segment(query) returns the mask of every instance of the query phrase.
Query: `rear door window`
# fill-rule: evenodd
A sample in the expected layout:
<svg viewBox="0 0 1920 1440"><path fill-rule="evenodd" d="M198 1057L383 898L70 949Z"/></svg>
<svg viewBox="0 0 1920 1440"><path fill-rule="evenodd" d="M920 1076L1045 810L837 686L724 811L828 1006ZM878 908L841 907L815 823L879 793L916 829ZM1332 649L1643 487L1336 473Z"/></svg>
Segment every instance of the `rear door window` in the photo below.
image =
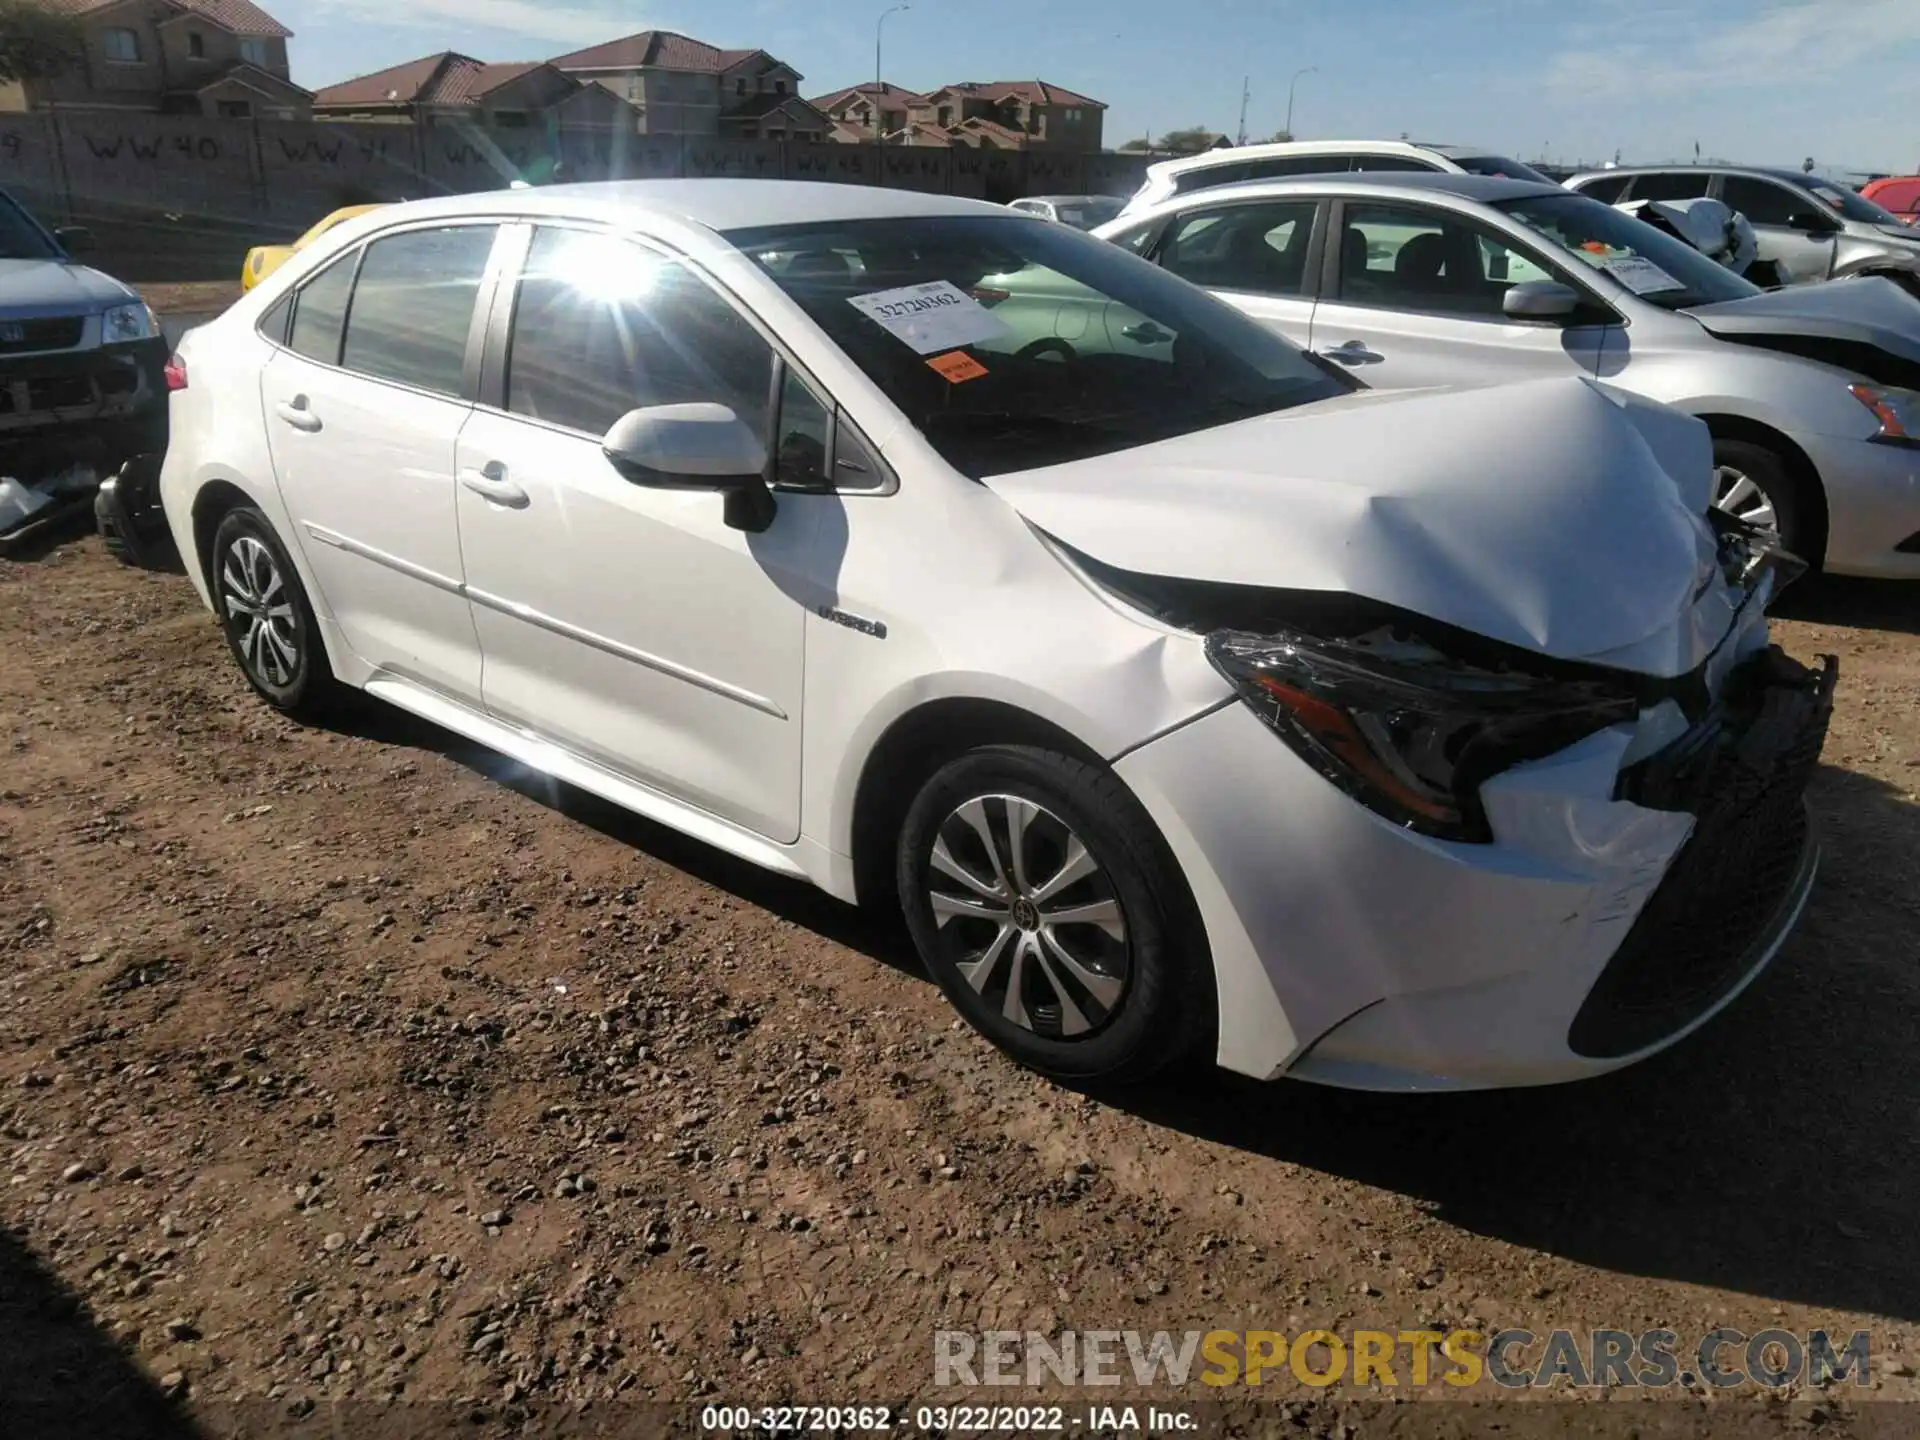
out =
<svg viewBox="0 0 1920 1440"><path fill-rule="evenodd" d="M356 373L450 396L460 396L474 310L498 229L490 224L406 231L371 243L362 262L347 320L341 364Z"/></svg>
<svg viewBox="0 0 1920 1440"><path fill-rule="evenodd" d="M1667 201L1704 197L1708 194L1712 177L1709 171L1670 171L1644 174L1633 177L1630 198L1636 201L1650 200Z"/></svg>
<svg viewBox="0 0 1920 1440"><path fill-rule="evenodd" d="M342 338L358 255L357 251L341 257L306 283L298 292L287 342L290 349L308 359L331 366L339 364Z"/></svg>

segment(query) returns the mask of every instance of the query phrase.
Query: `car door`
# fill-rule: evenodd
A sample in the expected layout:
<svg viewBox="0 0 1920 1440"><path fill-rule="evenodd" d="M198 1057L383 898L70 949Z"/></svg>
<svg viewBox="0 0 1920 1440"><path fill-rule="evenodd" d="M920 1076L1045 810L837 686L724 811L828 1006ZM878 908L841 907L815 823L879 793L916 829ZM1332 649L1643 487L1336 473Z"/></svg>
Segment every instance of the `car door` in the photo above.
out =
<svg viewBox="0 0 1920 1440"><path fill-rule="evenodd" d="M756 426L770 427L777 409L793 432L769 448L776 453L818 453L806 426L791 417L804 400L774 393L778 357L758 329L696 270L639 243L586 228L546 225L521 231L525 267L496 300L482 404L459 440L458 530L483 661L482 691L488 711L623 776L783 844L798 838L806 592L795 578L811 572L810 546L835 498L829 494L783 494L770 529L750 535L723 523L724 499L713 492L648 488L624 479L604 457L603 436L627 412L646 405L719 401Z"/></svg>
<svg viewBox="0 0 1920 1440"><path fill-rule="evenodd" d="M1152 254L1157 263L1174 274L1214 292L1305 349L1310 342L1314 302L1308 282L1315 222L1322 203L1312 198L1266 199L1216 203L1184 211L1170 222Z"/></svg>
<svg viewBox="0 0 1920 1440"><path fill-rule="evenodd" d="M1745 216L1755 231L1758 260L1784 263L1790 270L1793 284L1825 280L1832 272L1840 224L1817 202L1778 182L1753 176L1724 175L1718 197L1731 208Z"/></svg>
<svg viewBox="0 0 1920 1440"><path fill-rule="evenodd" d="M1503 313L1504 294L1515 284L1544 278L1572 283L1543 256L1498 231L1456 211L1411 203L1347 201L1330 217L1328 246L1339 235L1338 256L1329 263L1336 278L1314 309L1309 348L1350 369L1370 385L1382 388L1499 384L1554 375L1597 375L1613 315L1597 310L1589 323L1514 320Z"/></svg>
<svg viewBox="0 0 1920 1440"><path fill-rule="evenodd" d="M499 229L495 224L439 225L392 231L341 257L298 288L285 341L262 371L261 395L275 473L294 528L293 535L348 646L368 664L471 701L479 696L480 656L465 597L455 506L456 439L473 411L468 397L477 369L481 324L476 310Z"/></svg>

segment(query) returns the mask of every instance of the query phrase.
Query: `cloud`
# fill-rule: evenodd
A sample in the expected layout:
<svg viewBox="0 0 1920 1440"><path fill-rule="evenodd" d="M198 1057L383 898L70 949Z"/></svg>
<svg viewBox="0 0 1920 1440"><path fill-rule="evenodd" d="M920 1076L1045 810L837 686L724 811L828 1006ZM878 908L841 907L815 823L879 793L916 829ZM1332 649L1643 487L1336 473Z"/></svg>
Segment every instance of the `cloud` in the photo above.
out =
<svg viewBox="0 0 1920 1440"><path fill-rule="evenodd" d="M1589 99L1629 100L1702 91L1789 84L1800 86L1844 79L1849 69L1871 59L1890 59L1897 50L1920 43L1920 5L1911 0L1789 0L1717 23L1703 23L1698 9L1678 10L1667 0L1617 0L1584 10L1577 46L1562 50L1550 60L1541 83L1552 92ZM1648 36L1644 39L1620 40L1623 34Z"/></svg>
<svg viewBox="0 0 1920 1440"><path fill-rule="evenodd" d="M461 27L477 26L556 46L582 47L618 38L647 27L632 10L606 10L580 5L551 4L541 0L364 0L324 0L323 15L328 22L377 24L384 27L436 32L443 36L459 34Z"/></svg>

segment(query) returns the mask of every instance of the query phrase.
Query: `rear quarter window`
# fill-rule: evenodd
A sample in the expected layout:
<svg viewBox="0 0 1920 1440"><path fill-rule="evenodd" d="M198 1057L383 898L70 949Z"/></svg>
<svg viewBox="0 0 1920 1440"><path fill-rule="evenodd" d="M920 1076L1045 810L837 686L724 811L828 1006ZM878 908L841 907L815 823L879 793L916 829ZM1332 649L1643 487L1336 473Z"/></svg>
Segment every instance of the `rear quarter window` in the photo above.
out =
<svg viewBox="0 0 1920 1440"><path fill-rule="evenodd" d="M1581 182L1579 192L1603 203L1611 205L1619 202L1626 191L1629 177L1619 176L1608 176Z"/></svg>

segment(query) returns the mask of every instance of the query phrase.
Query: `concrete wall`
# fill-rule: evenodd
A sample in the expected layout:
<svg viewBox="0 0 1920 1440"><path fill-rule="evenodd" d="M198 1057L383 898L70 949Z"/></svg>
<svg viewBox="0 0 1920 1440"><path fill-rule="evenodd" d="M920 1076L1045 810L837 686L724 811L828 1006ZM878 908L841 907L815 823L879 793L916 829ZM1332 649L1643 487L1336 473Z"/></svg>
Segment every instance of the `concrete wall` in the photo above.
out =
<svg viewBox="0 0 1920 1440"><path fill-rule="evenodd" d="M79 223L95 230L100 267L139 281L224 279L237 272L248 247L292 239L327 212L345 205L497 189L520 177L538 183L619 178L732 177L870 184L1004 201L1042 193L1131 193L1142 180L1144 157L762 141L722 141L709 136L640 135L604 129L550 131L443 124L425 128L368 122L227 121L95 110L0 115L0 180L51 224Z"/></svg>

